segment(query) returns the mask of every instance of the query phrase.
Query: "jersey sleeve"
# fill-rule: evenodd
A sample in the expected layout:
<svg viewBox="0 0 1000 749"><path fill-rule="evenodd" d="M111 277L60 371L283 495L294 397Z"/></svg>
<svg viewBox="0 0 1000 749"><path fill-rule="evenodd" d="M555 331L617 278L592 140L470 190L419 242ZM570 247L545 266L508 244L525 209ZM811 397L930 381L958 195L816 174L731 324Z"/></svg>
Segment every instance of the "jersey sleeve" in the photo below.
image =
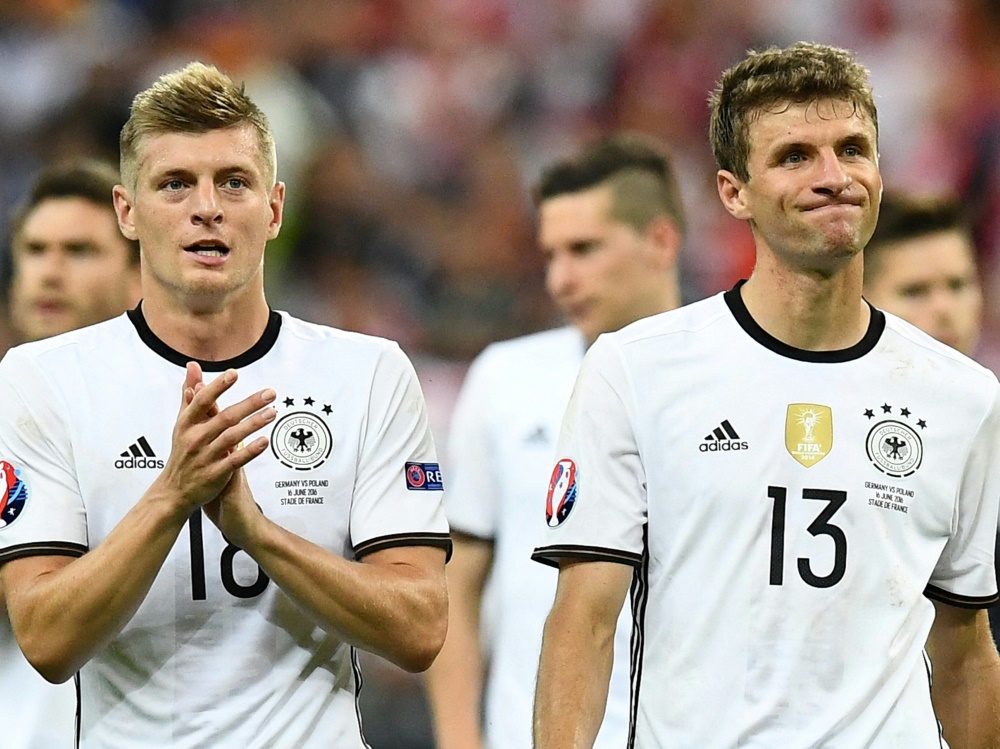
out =
<svg viewBox="0 0 1000 749"><path fill-rule="evenodd" d="M495 475L497 462L490 421L490 406L494 401L492 358L488 349L475 359L470 367L458 397L449 430L447 461L449 486L445 496L445 509L450 526L454 530L483 539L493 539L496 531L500 500L500 482Z"/></svg>
<svg viewBox="0 0 1000 749"><path fill-rule="evenodd" d="M437 546L450 551L451 544L442 503L443 483L429 424L424 398L412 364L395 343L391 343L384 349L374 370L369 397L367 418L362 430L358 469L352 502L350 525L351 539L357 558L386 548L419 545Z"/></svg>
<svg viewBox="0 0 1000 749"><path fill-rule="evenodd" d="M86 512L75 474L68 429L59 395L53 391L35 361L17 349L11 349L0 363L0 509L0 563L27 556L50 555L81 556L87 549Z"/></svg>
<svg viewBox="0 0 1000 749"><path fill-rule="evenodd" d="M994 556L1000 500L1000 388L995 388L993 402L974 439L961 480L952 532L939 559L925 592L928 598L962 608L985 608L998 601Z"/></svg>
<svg viewBox="0 0 1000 749"><path fill-rule="evenodd" d="M579 374L563 420L557 451L558 456L548 488L541 539L531 558L556 567L564 559L608 561L637 566L642 563L647 499L645 474L634 426L634 402L631 385L620 352L607 337L601 337L589 350Z"/></svg>

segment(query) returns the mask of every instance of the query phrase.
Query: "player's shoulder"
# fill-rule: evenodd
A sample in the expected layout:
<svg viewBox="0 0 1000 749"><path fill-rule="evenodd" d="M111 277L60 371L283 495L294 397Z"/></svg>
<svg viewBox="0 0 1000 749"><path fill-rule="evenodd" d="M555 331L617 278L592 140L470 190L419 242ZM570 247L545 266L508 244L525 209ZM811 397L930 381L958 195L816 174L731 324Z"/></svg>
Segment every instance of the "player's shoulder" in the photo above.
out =
<svg viewBox="0 0 1000 749"><path fill-rule="evenodd" d="M128 319L127 314L123 314L109 320L39 340L23 343L9 349L3 358L9 364L15 362L35 362L51 371L58 372L60 366L76 359L92 354L107 358L109 350L126 346L134 334L134 329Z"/></svg>
<svg viewBox="0 0 1000 749"><path fill-rule="evenodd" d="M526 367L533 368L545 367L546 362L573 360L578 361L583 355L586 346L582 334L575 328L568 326L534 333L489 344L474 360L474 367L518 371Z"/></svg>
<svg viewBox="0 0 1000 749"><path fill-rule="evenodd" d="M603 346L611 345L624 347L664 336L679 334L699 333L713 327L717 322L730 320L731 316L720 293L685 305L638 320L614 332L603 335L599 340L603 340Z"/></svg>
<svg viewBox="0 0 1000 749"><path fill-rule="evenodd" d="M366 354L377 357L388 351L399 351L398 343L388 338L342 329L327 325L304 320L284 311L279 311L282 321L282 333L303 346L319 349L331 348L339 352L347 351L356 356Z"/></svg>
<svg viewBox="0 0 1000 749"><path fill-rule="evenodd" d="M942 343L915 326L890 313L885 312L885 349L888 355L899 358L899 366L923 364L928 377L935 377L950 385L959 381L974 386L979 385L991 391L997 387L997 377L991 370L951 347Z"/></svg>

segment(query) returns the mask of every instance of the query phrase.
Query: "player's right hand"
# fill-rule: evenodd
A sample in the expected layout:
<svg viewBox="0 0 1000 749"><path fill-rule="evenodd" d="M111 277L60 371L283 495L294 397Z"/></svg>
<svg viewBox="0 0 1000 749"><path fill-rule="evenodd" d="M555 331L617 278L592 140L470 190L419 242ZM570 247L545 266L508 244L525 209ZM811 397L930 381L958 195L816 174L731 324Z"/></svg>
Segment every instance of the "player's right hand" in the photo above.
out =
<svg viewBox="0 0 1000 749"><path fill-rule="evenodd" d="M182 391L181 405L173 431L171 453L157 481L159 488L178 500L180 512L187 513L216 498L236 471L258 456L267 448L269 438L262 436L247 442L250 436L273 420L277 412L269 404L275 399L275 392L269 387L225 408L219 408L218 398L235 384L239 374L234 370L227 370L207 384L203 381L202 370L197 363L189 361Z"/></svg>

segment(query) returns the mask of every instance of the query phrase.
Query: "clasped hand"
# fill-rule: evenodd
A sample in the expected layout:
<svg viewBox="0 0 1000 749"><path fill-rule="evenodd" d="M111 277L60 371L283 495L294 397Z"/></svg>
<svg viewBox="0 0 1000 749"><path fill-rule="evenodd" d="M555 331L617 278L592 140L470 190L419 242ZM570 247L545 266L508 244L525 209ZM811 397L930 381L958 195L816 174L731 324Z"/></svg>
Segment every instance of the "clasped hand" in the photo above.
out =
<svg viewBox="0 0 1000 749"><path fill-rule="evenodd" d="M231 543L244 548L254 522L262 518L245 477L243 467L266 450L269 442L266 436L247 441L251 435L271 422L276 416L275 409L269 405L275 398L275 391L267 388L221 410L217 400L236 383L239 374L234 370L227 370L206 385L200 365L188 362L180 408L173 432L171 454L158 480L182 505L177 509L187 515L201 506Z"/></svg>

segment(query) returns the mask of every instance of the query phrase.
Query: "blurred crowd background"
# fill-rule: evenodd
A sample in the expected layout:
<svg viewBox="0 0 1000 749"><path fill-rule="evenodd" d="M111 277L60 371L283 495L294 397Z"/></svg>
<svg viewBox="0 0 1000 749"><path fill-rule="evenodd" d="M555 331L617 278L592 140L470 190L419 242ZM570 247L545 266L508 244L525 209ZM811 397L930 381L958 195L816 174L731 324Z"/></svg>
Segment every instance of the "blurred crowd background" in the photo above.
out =
<svg viewBox="0 0 1000 749"><path fill-rule="evenodd" d="M287 183L288 204L282 236L269 246L266 274L270 304L312 320L394 338L414 360L426 391L439 447L445 443L450 406L469 360L490 342L553 326L560 321L542 286L543 267L535 245L531 188L542 167L598 134L627 128L664 139L675 157L690 220L682 268L683 292L688 303L729 287L752 269L752 247L747 227L723 214L715 189L715 168L707 142L707 97L718 74L752 48L810 39L852 48L872 73L880 117L881 161L886 188L956 191L963 196L974 224L987 293L987 327L981 359L995 367L1000 355L1000 158L1000 0L388 0L6 0L0 4L0 225L3 229L34 170L47 163L78 153L117 159L118 134L133 95L161 74L195 59L213 63L240 80L267 113L277 136L280 178ZM419 681L368 658L365 728L374 749L425 749L432 746ZM0 324L0 345L10 341Z"/></svg>

